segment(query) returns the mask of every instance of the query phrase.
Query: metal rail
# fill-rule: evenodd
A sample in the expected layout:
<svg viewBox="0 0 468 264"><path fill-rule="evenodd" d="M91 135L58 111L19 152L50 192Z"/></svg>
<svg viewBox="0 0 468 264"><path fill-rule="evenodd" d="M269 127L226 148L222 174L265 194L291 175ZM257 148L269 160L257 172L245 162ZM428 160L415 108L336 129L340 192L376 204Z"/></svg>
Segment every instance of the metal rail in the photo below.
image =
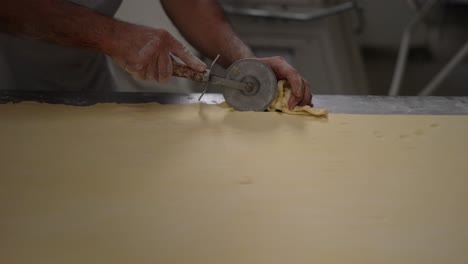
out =
<svg viewBox="0 0 468 264"><path fill-rule="evenodd" d="M296 12L281 10L273 10L256 8L252 8L238 7L230 5L223 5L224 11L229 14L233 15L237 15L255 17L268 18L283 19L297 21L307 21L319 19L329 16L352 10L356 8L355 4L352 1L325 8L317 8L313 10L306 12Z"/></svg>
<svg viewBox="0 0 468 264"><path fill-rule="evenodd" d="M377 96L355 96L333 95L315 95L313 101L316 107L326 108L332 113L359 114L377 114L388 115L392 114L407 115L468 115L468 97L399 97ZM33 101L45 103L74 105L79 106L84 106L93 105L99 103L126 103L130 104L155 102L163 104L182 104L197 103L200 94L191 94L141 93L116 92L108 93L72 92L36 92L10 91L0 90L0 103L16 103L24 101ZM224 101L222 94L207 93L203 98L202 102L210 104L220 103Z"/></svg>

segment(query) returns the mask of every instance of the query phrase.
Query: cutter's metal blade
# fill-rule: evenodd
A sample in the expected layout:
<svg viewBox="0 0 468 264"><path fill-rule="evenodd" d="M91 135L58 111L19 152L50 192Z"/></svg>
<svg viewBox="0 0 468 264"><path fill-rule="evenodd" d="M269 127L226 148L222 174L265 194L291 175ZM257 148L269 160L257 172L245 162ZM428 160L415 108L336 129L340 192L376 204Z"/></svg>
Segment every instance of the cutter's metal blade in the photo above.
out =
<svg viewBox="0 0 468 264"><path fill-rule="evenodd" d="M251 84L250 88L246 90L233 89L225 88L223 92L224 97L227 103L235 109L239 111L264 111L267 107L275 98L277 90L277 80L275 74L269 66L255 59L243 59L232 64L227 70L226 77L224 78L228 79Z"/></svg>

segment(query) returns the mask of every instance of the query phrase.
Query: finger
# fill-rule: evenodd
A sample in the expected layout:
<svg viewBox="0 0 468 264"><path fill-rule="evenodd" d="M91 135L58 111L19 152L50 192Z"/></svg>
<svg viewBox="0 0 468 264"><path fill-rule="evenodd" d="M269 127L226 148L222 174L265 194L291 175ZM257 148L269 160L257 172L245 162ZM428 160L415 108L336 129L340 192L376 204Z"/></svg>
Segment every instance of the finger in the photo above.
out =
<svg viewBox="0 0 468 264"><path fill-rule="evenodd" d="M290 109L291 110L301 102L303 97L303 91L302 78L299 77L295 74L289 74L287 78L290 83L292 92L290 98L288 102L288 105Z"/></svg>
<svg viewBox="0 0 468 264"><path fill-rule="evenodd" d="M141 80L145 78L145 72L146 70L144 65L140 64L129 63L125 63L125 64L124 68L126 72L130 74L132 78Z"/></svg>
<svg viewBox="0 0 468 264"><path fill-rule="evenodd" d="M137 73L135 72L131 66L127 61L120 59L114 59L114 62L118 65L127 73L133 78L136 79L138 79Z"/></svg>
<svg viewBox="0 0 468 264"><path fill-rule="evenodd" d="M303 84L302 79L299 74L295 69L291 69L286 76L287 79L291 86L291 89L294 96L302 99L303 93Z"/></svg>
<svg viewBox="0 0 468 264"><path fill-rule="evenodd" d="M290 110L294 109L296 106L300 105L301 100L302 102L302 97L297 97L291 94L290 98L288 102L288 106Z"/></svg>
<svg viewBox="0 0 468 264"><path fill-rule="evenodd" d="M159 71L160 65L159 66L160 62L160 58L162 55L163 54L159 53L157 59L155 61L155 65L154 72L155 80L158 82L162 81L160 79Z"/></svg>
<svg viewBox="0 0 468 264"><path fill-rule="evenodd" d="M186 47L176 40L174 38L172 53L182 60L186 65L193 69L197 71L202 72L207 68L206 64L199 59L190 52L187 47Z"/></svg>
<svg viewBox="0 0 468 264"><path fill-rule="evenodd" d="M303 84L304 88L303 91L303 95L302 99L299 104L300 105L302 106L311 104L311 97L310 85L307 81L303 79Z"/></svg>
<svg viewBox="0 0 468 264"><path fill-rule="evenodd" d="M122 69L126 71L127 65L126 61L122 59L112 58L115 64L116 64L122 68Z"/></svg>
<svg viewBox="0 0 468 264"><path fill-rule="evenodd" d="M141 65L133 65L128 67L128 71L134 79L144 80L145 78L145 74L146 70L145 68L140 66Z"/></svg>
<svg viewBox="0 0 468 264"><path fill-rule="evenodd" d="M162 83L167 83L170 78L172 74L173 68L172 61L170 57L169 53L164 53L159 56L158 65L159 82Z"/></svg>
<svg viewBox="0 0 468 264"><path fill-rule="evenodd" d="M145 72L145 80L156 80L157 78L157 66L158 58L156 55L150 62L147 66Z"/></svg>

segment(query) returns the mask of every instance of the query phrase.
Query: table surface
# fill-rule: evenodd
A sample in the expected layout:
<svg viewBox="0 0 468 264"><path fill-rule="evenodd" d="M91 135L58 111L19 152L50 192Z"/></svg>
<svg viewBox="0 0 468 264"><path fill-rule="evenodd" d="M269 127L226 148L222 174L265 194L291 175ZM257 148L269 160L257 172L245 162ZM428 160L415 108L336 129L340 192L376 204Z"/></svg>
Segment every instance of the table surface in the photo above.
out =
<svg viewBox="0 0 468 264"><path fill-rule="evenodd" d="M468 97L418 97L412 96L408 97L368 96L326 95L315 95L313 101L315 106L328 109L330 113L365 114L385 114L438 115L468 115ZM103 93L75 92L41 92L7 91L0 91L0 103L28 101L33 101L57 104L78 105L78 106L91 105L99 103L146 103L155 102L163 104L186 104L198 102L199 94L138 93L121 92ZM205 103L212 104L219 103L224 101L222 94L206 94L201 101Z"/></svg>
<svg viewBox="0 0 468 264"><path fill-rule="evenodd" d="M400 264L466 264L468 257L468 176L468 116L424 115L363 115L337 114L325 119L276 113L239 112L208 104L163 105L159 104L137 105L102 104L89 107L69 107L62 105L26 103L0 105L0 263L15 264L45 263L54 264L112 263L165 264L285 264L319 263Z"/></svg>

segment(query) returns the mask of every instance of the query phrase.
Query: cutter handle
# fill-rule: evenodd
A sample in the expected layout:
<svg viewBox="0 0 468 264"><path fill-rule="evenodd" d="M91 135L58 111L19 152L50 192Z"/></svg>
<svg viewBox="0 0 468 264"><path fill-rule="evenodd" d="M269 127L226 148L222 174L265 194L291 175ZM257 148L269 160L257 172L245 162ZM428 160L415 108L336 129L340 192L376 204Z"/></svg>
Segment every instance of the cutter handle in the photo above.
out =
<svg viewBox="0 0 468 264"><path fill-rule="evenodd" d="M173 65L173 76L185 78L198 82L205 82L206 80L205 72L200 72L196 71L185 65L179 63L174 61L172 61Z"/></svg>

